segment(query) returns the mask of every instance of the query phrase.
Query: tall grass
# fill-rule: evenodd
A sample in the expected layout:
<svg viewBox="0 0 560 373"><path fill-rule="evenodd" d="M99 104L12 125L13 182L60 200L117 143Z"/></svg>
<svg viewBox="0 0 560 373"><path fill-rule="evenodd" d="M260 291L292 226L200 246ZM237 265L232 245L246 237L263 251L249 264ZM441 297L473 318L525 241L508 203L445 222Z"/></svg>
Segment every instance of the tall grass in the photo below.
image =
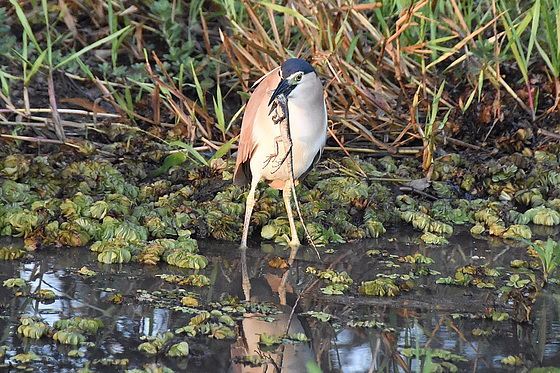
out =
<svg viewBox="0 0 560 373"><path fill-rule="evenodd" d="M496 97L494 120L500 120L501 104L513 100L535 122L558 111L560 100L560 1L540 0L519 3L512 0L456 1L441 2L394 0L363 4L339 0L267 2L216 0L212 3L197 1L186 7L180 2L161 0L123 9L122 3L110 2L108 7L92 0L80 7L61 9L55 1L41 0L39 22L26 2L10 0L15 17L23 31L22 39L8 54L20 63L25 88L39 72L51 76L53 71L81 70L84 79L94 81L106 95L102 98L127 115L129 121L161 126L162 110L173 115L172 123L184 123L189 129L185 142L191 146L198 144L218 149L236 136L241 104L254 81L287 58L300 57L311 61L325 82L331 131L341 142L355 150L374 148L391 153L404 152L422 145L424 154L431 154L440 138L443 125L452 113L474 111L486 92L494 90ZM111 63L107 68L115 72L144 55L155 69L132 77L104 70L85 58L109 45ZM79 19L88 18L91 24L107 25L95 40L82 38ZM141 117L136 108L146 95L151 95L153 118ZM0 69L2 93L8 101L14 76ZM531 78L537 69L546 73L549 82L535 84ZM58 98L51 89L53 112ZM36 39L40 28L46 38ZM159 40L161 44L153 45L147 40ZM125 48L133 53L120 53ZM444 79L448 84L439 86Z"/></svg>

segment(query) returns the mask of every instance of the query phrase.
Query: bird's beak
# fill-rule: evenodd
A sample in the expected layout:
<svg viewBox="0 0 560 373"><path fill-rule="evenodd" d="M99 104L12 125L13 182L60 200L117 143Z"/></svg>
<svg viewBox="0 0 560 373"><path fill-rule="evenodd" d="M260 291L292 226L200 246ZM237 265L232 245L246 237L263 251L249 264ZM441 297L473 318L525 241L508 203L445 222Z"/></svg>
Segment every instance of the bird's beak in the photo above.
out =
<svg viewBox="0 0 560 373"><path fill-rule="evenodd" d="M278 96L283 95L286 97L295 87L296 86L292 84L287 80L282 78L277 87L273 93L270 100L268 104L270 106Z"/></svg>

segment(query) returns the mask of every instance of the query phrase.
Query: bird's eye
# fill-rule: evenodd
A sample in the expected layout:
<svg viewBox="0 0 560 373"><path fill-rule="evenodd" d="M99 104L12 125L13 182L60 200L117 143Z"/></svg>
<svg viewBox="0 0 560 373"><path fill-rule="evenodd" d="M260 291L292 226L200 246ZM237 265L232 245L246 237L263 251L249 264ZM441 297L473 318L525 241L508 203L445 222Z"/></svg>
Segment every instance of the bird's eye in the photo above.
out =
<svg viewBox="0 0 560 373"><path fill-rule="evenodd" d="M301 73L297 73L299 74L295 75L294 79L296 82L300 82L302 80L303 74Z"/></svg>

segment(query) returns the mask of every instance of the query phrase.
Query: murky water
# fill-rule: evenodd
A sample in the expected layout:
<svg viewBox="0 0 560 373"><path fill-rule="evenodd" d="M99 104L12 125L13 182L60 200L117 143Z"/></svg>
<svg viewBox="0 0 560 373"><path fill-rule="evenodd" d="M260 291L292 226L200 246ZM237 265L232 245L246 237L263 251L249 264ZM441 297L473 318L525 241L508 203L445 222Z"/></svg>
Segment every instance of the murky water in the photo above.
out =
<svg viewBox="0 0 560 373"><path fill-rule="evenodd" d="M160 264L156 266L134 264L106 265L98 263L95 254L84 248L47 249L32 253L33 258L22 261L0 261L0 281L19 277L28 281L30 294L39 288L53 290L58 297L51 304L23 295L17 296L11 288L0 286L0 345L6 349L2 371L73 372L87 365L92 371L109 372L141 369L151 363L177 371L216 372L273 372L276 366L284 372L307 372L306 363L313 360L325 372L413 372L422 370L428 360L443 364L442 355L461 372L487 372L512 371L500 362L506 356L518 356L522 364L514 369L548 366L560 367L560 310L556 285L546 287L531 306L530 322L496 321L481 317L493 311L513 313L513 306L500 299L499 290L435 284L436 279L454 275L456 269L467 264L484 265L497 269L505 276L511 260L524 258L525 249L499 241L476 240L467 233L454 235L450 244L439 247L427 247L414 241L421 234L404 228L384 234L385 238L329 247L334 252L324 254L320 263L312 249L302 246L289 270L270 268L268 261L279 256L288 260L290 252L267 243L249 248L246 253L246 271L249 283L243 281L241 253L235 244L212 241L200 241L200 252L209 259L209 266L199 273L207 275L212 284L201 288L175 285L158 276L163 275L187 276L195 272ZM182 358L168 357L165 353L149 356L137 350L145 337L176 330L188 324L193 315L173 306L174 298L191 291L203 307L229 296L246 297L259 304L273 305L283 313L273 315L275 323L256 314L237 315L235 329L239 338L220 340L204 336L191 338L176 332L173 343L186 340L189 344L189 356ZM407 273L409 267L393 258L373 258L365 253L372 248L401 256L418 252L435 260L430 269L441 273L417 277L411 290L392 298L365 296L355 291L362 281L375 279L380 274ZM47 336L37 340L23 337L17 330L22 316L37 316L52 327L57 320L77 317L100 318L105 326L87 339L92 344L73 346L59 344ZM323 295L320 289L327 285L305 273L308 266L347 272L354 281L351 290L343 296ZM258 335L262 333L280 335L304 332L311 342L282 344L278 347L258 347ZM235 356L259 355L269 366L253 367L234 362ZM300 314L307 311L324 312L333 316L327 321ZM37 354L37 360L25 363L17 361L16 356L30 352ZM97 272L97 276L87 277L76 274L83 265ZM118 304L108 298L122 293L122 303ZM78 349L84 356L69 356L69 352ZM0 246L21 243L4 239ZM126 366L119 366L123 359L128 359ZM295 303L295 315L290 316Z"/></svg>

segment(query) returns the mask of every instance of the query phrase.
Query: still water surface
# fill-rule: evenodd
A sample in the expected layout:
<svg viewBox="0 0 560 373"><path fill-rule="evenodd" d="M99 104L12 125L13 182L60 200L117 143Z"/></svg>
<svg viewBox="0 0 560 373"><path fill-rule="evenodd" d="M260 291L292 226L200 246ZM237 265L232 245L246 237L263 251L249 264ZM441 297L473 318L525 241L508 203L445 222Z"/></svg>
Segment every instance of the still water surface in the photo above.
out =
<svg viewBox="0 0 560 373"><path fill-rule="evenodd" d="M200 252L209 259L209 267L199 272L211 279L212 284L201 288L184 287L184 292L192 292L203 307L231 296L273 306L281 312L263 321L262 315L248 314L236 318L235 330L239 338L220 340L207 337L189 337L177 334L173 342L188 341L189 357L174 358L161 354L149 356L137 351L144 338L186 326L193 315L160 301L162 294L170 294L179 287L157 276L164 274L186 276L195 272L160 264L156 266L135 264L103 265L87 248L50 248L36 251L26 260L0 261L0 281L18 277L26 280L32 293L40 288L53 290L58 295L53 303L45 303L28 296L16 296L12 289L0 286L0 344L6 351L0 371L73 372L88 365L91 371L108 372L142 369L148 364L157 364L177 372L273 372L276 367L285 372L307 372L306 363L312 360L325 372L420 372L428 359L423 352L428 351L433 361L444 365L443 355L460 372L499 372L528 370L539 366L560 367L560 311L557 285L547 286L531 307L530 322L494 321L482 317L493 310L513 315L513 305L503 302L499 288L489 289L436 284L436 278L454 276L456 268L470 264L498 269L501 275L495 282L500 283L514 271L509 265L511 260L525 258L525 248L516 244L472 238L468 232L455 234L448 245L433 247L418 243L419 233L404 227L385 233L384 238L328 247L333 253L323 253L320 262L312 249L302 246L288 270L269 267L268 261L276 257L289 258L290 252L279 246L256 243L246 251L246 271L250 286L242 281L243 264L241 252L235 244L215 241L199 241ZM52 327L57 320L77 317L100 318L106 326L88 340L93 344L73 347L59 344L46 336L38 340L25 338L16 332L22 316L37 316ZM380 274L407 273L410 268L389 255L403 256L417 252L434 259L429 269L440 273L418 277L411 290L395 297L364 296L356 290L362 281L373 280ZM319 290L327 285L305 273L308 266L347 272L354 281L349 292L340 296L325 295ZM259 347L258 336L262 333L281 335L303 332L311 341L269 348ZM253 367L234 362L238 356L259 354L269 362L268 366ZM16 362L15 355L34 351L39 360L26 363ZM518 356L522 365L510 369L500 362L507 356ZM300 314L307 311L328 313L333 316L327 321ZM97 272L96 276L86 277L76 274L83 265ZM386 258L373 258L365 253L373 248L386 253ZM0 246L21 245L18 240L3 239ZM108 300L114 294L122 294L122 304L117 304ZM69 357L69 350L82 350L83 357ZM117 363L128 358L128 364L123 367L103 364ZM295 303L295 315L289 318Z"/></svg>

